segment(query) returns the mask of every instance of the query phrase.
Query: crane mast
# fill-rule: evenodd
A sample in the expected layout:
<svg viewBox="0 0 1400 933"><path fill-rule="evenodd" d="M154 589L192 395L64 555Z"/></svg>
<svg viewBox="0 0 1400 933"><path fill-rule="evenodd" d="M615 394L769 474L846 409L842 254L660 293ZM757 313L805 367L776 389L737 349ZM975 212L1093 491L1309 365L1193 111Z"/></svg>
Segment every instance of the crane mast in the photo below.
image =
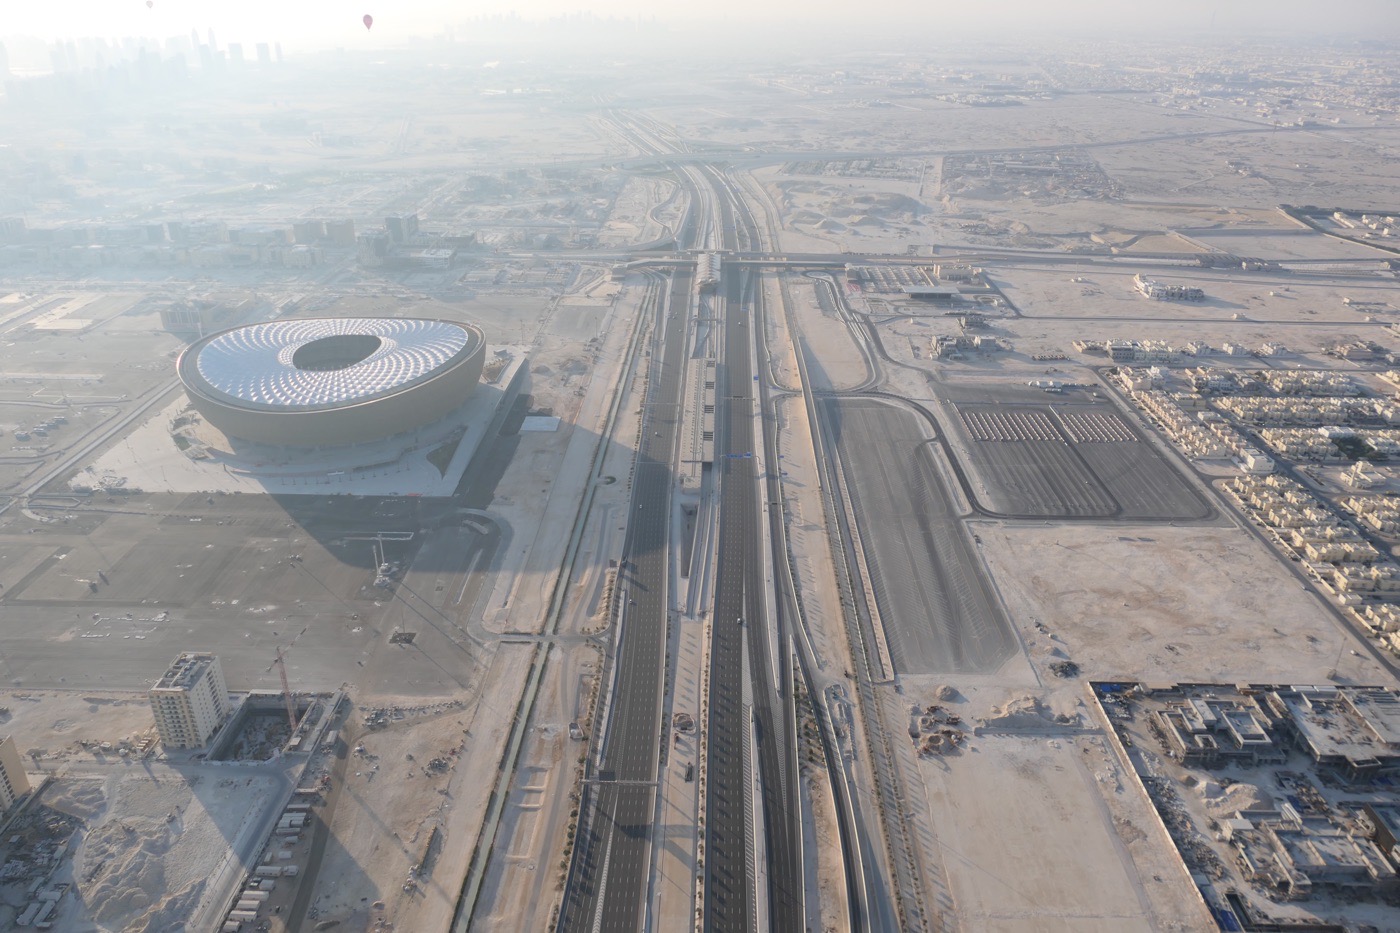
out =
<svg viewBox="0 0 1400 933"><path fill-rule="evenodd" d="M285 660L281 646L276 649L276 661L279 671L285 704L291 730L295 732L297 725L295 705L290 689L285 667Z"/></svg>

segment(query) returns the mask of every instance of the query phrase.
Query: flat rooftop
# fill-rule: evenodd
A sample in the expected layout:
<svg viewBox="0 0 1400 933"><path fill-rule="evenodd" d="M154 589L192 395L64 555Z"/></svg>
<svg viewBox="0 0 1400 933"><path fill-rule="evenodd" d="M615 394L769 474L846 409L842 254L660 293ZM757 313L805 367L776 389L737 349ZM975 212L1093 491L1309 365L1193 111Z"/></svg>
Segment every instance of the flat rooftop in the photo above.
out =
<svg viewBox="0 0 1400 933"><path fill-rule="evenodd" d="M1323 687L1276 691L1276 696L1286 710L1294 726L1320 757L1338 756L1356 760L1367 759L1400 751L1392 739L1382 738L1372 725L1368 712L1373 707L1364 700L1358 707L1357 698L1363 691L1340 691ZM1394 703L1400 700L1392 691L1375 690L1363 692L1377 697L1376 703L1383 703L1382 696ZM1387 720L1379 717L1374 721L1383 728L1387 727Z"/></svg>
<svg viewBox="0 0 1400 933"><path fill-rule="evenodd" d="M1353 709L1377 739L1390 745L1400 747L1400 697L1394 691L1352 691L1344 694Z"/></svg>
<svg viewBox="0 0 1400 933"><path fill-rule="evenodd" d="M195 683L216 659L212 653L186 653L176 659L152 690L186 690Z"/></svg>

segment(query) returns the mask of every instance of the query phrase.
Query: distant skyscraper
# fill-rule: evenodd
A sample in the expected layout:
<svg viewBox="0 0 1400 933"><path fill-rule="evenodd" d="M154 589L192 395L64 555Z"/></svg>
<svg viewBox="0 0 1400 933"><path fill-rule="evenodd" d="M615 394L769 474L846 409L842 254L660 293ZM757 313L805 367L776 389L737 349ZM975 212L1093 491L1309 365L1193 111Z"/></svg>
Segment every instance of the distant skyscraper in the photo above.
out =
<svg viewBox="0 0 1400 933"><path fill-rule="evenodd" d="M16 745L12 737L8 736L0 737L0 814L9 809L17 799L31 790Z"/></svg>
<svg viewBox="0 0 1400 933"><path fill-rule="evenodd" d="M240 43L230 43L228 47L228 54L229 60L232 65L239 66L245 64L243 48Z"/></svg>
<svg viewBox="0 0 1400 933"><path fill-rule="evenodd" d="M358 259L361 265L377 268L383 266L389 253L390 245L389 235L384 230L369 230L357 234L356 238Z"/></svg>
<svg viewBox="0 0 1400 933"><path fill-rule="evenodd" d="M0 78L5 77L9 75L9 66L8 55L2 42L0 45Z"/></svg>
<svg viewBox="0 0 1400 933"><path fill-rule="evenodd" d="M5 217L0 219L0 243L21 243L27 238L27 229L25 220L21 217Z"/></svg>
<svg viewBox="0 0 1400 933"><path fill-rule="evenodd" d="M352 247L356 245L356 233L354 221L349 219L326 221L325 227L326 236L338 246L345 247Z"/></svg>
<svg viewBox="0 0 1400 933"><path fill-rule="evenodd" d="M192 28L191 33L191 49L197 51L201 44L197 29Z"/></svg>
<svg viewBox="0 0 1400 933"><path fill-rule="evenodd" d="M385 220L385 225L391 240L395 243L402 243L418 233L418 216L414 213L389 215Z"/></svg>
<svg viewBox="0 0 1400 933"><path fill-rule="evenodd" d="M216 40L214 31L211 26L208 30L208 44L212 50L217 50Z"/></svg>
<svg viewBox="0 0 1400 933"><path fill-rule="evenodd" d="M271 52L268 44L264 42L257 44L256 48L257 60L260 65L266 65L271 63Z"/></svg>
<svg viewBox="0 0 1400 933"><path fill-rule="evenodd" d="M283 55L280 43L275 43L275 58L277 63L283 63Z"/></svg>

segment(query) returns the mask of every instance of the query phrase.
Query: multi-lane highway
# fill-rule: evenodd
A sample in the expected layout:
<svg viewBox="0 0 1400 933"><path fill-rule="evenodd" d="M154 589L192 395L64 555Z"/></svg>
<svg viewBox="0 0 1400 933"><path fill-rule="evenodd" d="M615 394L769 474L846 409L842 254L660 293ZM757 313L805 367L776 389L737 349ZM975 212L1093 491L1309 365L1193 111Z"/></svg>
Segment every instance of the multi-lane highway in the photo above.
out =
<svg viewBox="0 0 1400 933"><path fill-rule="evenodd" d="M757 403L753 357L755 342L762 340L761 289L753 287L750 271L739 271L724 278L725 334L716 451L720 481L720 532L710 676L707 769L705 916L707 930L749 930L760 924L777 930L797 930L805 927L800 827L793 728L791 664L783 601L776 601L777 612L769 616L763 533L764 498L754 452L763 449L755 430ZM744 203L722 172L708 166L702 170L715 191L725 248L734 249L758 243L757 228ZM758 863L765 867L766 886L755 888ZM753 765L757 766L758 801L751 799Z"/></svg>
<svg viewBox="0 0 1400 933"><path fill-rule="evenodd" d="M724 325L716 445L720 505L707 724L704 885L707 930L802 929L805 925L791 665L783 601L771 618L764 545L764 497L753 451L775 448L771 437L760 436L753 359L756 340L761 340L761 290L752 288L750 271L741 271L726 281L720 303ZM645 913L652 864L651 840L659 758L666 733L660 718L666 636L669 520L692 275L678 269L655 338L619 589L622 593L619 644L610 702L601 723L601 746L585 787L578 838L560 918L560 930L633 931L653 925ZM754 249L759 243L756 225L725 175L711 166L674 166L691 196L691 206L677 239L679 248ZM650 124L614 116L618 130L639 145L657 151L682 147Z"/></svg>
<svg viewBox="0 0 1400 933"><path fill-rule="evenodd" d="M651 868L651 842L660 751L664 645L667 628L671 491L684 369L686 318L692 276L678 269L673 278L668 301L662 305L656 329L632 489L631 512L618 586L621 597L619 644L601 754L585 785L574 860L560 917L560 930L633 931L642 928Z"/></svg>
<svg viewBox="0 0 1400 933"><path fill-rule="evenodd" d="M691 250L717 251L725 262L715 306L723 333L713 470L718 496L715 577L704 731L704 846L699 869L705 930L802 929L807 925L796 757L793 664L807 655L794 652L792 627L799 624L782 531L774 409L765 372L763 277L772 268L829 270L843 262L926 263L919 258L776 254L762 240L742 194L711 153L692 151L672 130L634 114L606 114L619 136L673 173L690 196L688 212L671 250L651 252L646 263L686 270ZM616 677L599 766L587 785L583 820L560 925L568 929L609 930L655 929L661 918L647 916L657 772L664 755L665 724L660 721L666 623L667 535L685 325L669 323L657 338L657 356L639 459L623 584L625 594ZM925 897L919 840L899 822L903 784L893 765L891 740L876 715L867 729L869 766L878 801L842 800L843 782L832 777L846 864L851 928L925 928L939 923ZM860 424L833 425L832 412L865 413L841 399L813 400L801 350L798 363L824 479L831 484L837 456L862 472L885 434ZM817 387L819 394L880 396L881 370L890 360L870 319L842 314L867 362L867 378L856 388ZM1004 633L950 630L969 650L933 645L919 650L959 669L992 666L1005 649ZM1052 266L1068 263L1115 267L1116 257L1058 257L1035 251L984 249L955 257ZM676 274L666 315L684 317L689 306L689 274ZM930 441L941 446L974 511L985 514L945 436ZM899 526L910 542L942 540L930 553L949 555L950 535ZM840 284L827 272L815 285L824 304L841 305ZM911 667L915 649L894 639L895 669ZM1154 501L1142 506L1156 518L1175 520L1179 508ZM863 708L877 706L868 679L856 675ZM875 586L901 568L886 558L876 567ZM919 487L910 477L889 472L890 490ZM1098 493L1092 481L1065 487L1080 497ZM1137 475L1113 461L1104 466L1113 477ZM880 598L851 586L857 616L864 597ZM951 579L945 588L961 598L966 583ZM856 529L840 526L848 552ZM892 494L871 486L866 500ZM987 620L997 614L984 610L970 615ZM1100 458L1127 456L1115 447Z"/></svg>

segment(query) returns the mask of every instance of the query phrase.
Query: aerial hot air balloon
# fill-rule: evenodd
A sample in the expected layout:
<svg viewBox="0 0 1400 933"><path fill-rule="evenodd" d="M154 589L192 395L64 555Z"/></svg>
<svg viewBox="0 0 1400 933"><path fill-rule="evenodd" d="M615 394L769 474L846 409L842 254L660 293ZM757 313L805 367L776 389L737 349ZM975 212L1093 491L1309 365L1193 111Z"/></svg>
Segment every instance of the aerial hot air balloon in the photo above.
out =
<svg viewBox="0 0 1400 933"><path fill-rule="evenodd" d="M365 14L362 21L366 29L369 30L373 23L373 18L370 14Z"/></svg>
<svg viewBox="0 0 1400 933"><path fill-rule="evenodd" d="M154 0L146 0L146 6L149 8L153 8L154 4Z"/></svg>

